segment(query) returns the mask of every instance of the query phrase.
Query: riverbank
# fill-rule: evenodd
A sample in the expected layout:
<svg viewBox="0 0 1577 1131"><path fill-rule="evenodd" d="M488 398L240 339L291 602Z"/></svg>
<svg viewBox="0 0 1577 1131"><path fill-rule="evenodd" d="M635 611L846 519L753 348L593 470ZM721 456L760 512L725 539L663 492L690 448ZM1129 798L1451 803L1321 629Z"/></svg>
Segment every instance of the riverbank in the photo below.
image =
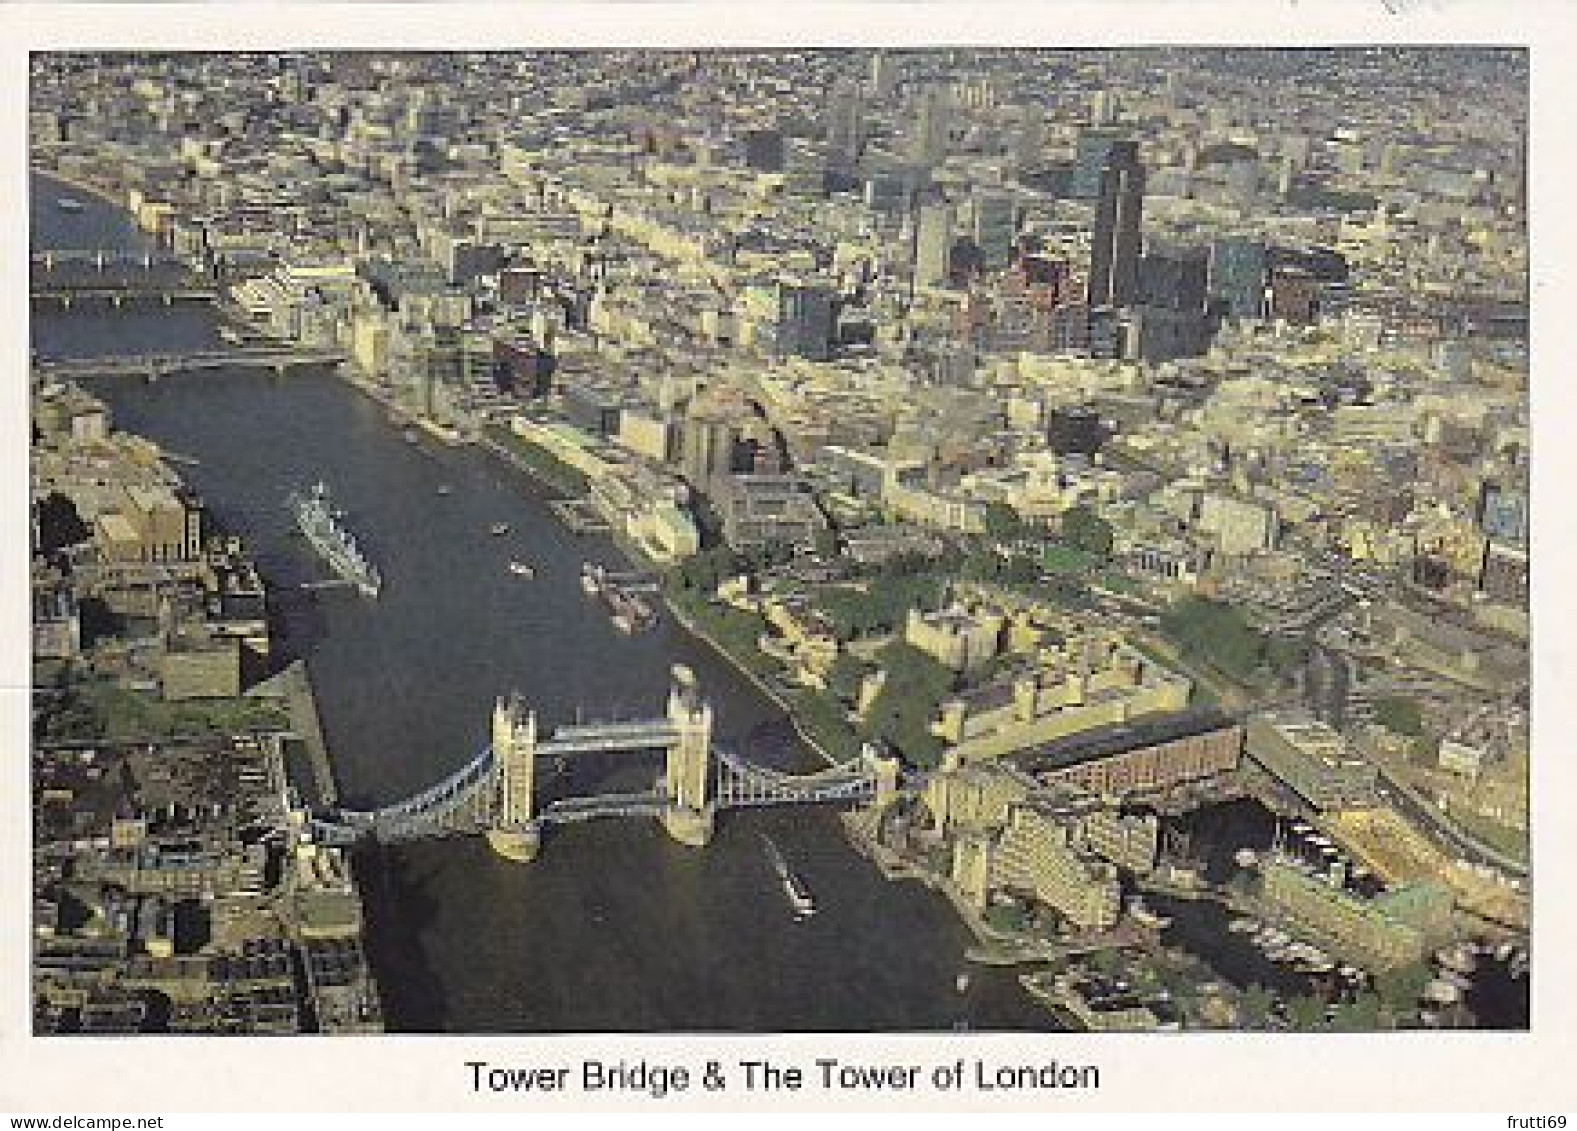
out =
<svg viewBox="0 0 1577 1131"><path fill-rule="evenodd" d="M885 880L892 881L913 880L943 896L976 940L965 952L965 960L980 966L999 967L1046 963L1062 957L1062 950L1048 940L1029 940L997 931L942 878L910 863L878 842L873 828L867 827L872 819L869 811L857 811L839 815L847 838L856 852L873 864Z"/></svg>
<svg viewBox="0 0 1577 1131"><path fill-rule="evenodd" d="M253 691L258 694L278 695L284 702L288 712L292 735L302 744L312 775L317 804L330 809L338 803L338 792L332 762L305 661L298 659Z"/></svg>
<svg viewBox="0 0 1577 1131"><path fill-rule="evenodd" d="M784 712L799 739L829 767L839 764L815 736L810 733L791 705L781 693L743 663L684 612L666 591L662 600L676 623L697 640L705 644L726 661L758 691Z"/></svg>
<svg viewBox="0 0 1577 1131"><path fill-rule="evenodd" d="M110 206L129 213L127 204L118 188L114 189L58 170L31 164L30 172L88 195Z"/></svg>

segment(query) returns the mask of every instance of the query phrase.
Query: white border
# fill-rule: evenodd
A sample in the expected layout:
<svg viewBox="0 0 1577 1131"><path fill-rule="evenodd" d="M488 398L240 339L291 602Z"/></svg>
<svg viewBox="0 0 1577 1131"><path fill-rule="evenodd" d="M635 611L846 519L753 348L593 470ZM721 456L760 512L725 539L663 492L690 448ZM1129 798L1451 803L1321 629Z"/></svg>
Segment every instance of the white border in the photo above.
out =
<svg viewBox="0 0 1577 1131"><path fill-rule="evenodd" d="M1424 2L1335 0L1278 5L1197 0L1080 0L1039 6L999 3L734 6L727 4L350 4L4 5L0 104L11 215L24 215L28 50L398 48L494 50L507 47L949 45L1087 46L1160 44L1321 46L1381 42L1531 45L1535 503L1534 824L1537 840L1534 1032L1530 1036L1465 1033L1360 1036L1148 1035L633 1037L390 1037L359 1039L34 1039L29 1031L27 928L29 913L26 510L26 231L14 221L0 232L0 274L12 316L6 323L4 514L12 542L0 565L7 605L0 716L6 734L0 828L0 1112L607 1111L764 1108L899 1111L1474 1111L1525 1114L1573 1109L1577 1094L1564 1037L1574 1013L1572 884L1559 834L1577 794L1563 736L1573 734L1568 608L1557 566L1574 542L1566 484L1577 483L1577 446L1568 443L1572 289L1563 269L1577 261L1568 214L1572 91L1565 74L1577 40L1573 9L1561 3ZM1053 1057L1101 1064L1101 1092L1009 1100L802 1095L761 1101L700 1095L662 1101L471 1097L462 1062L573 1063L588 1055L690 1060L739 1057L950 1060L960 1053L1029 1062Z"/></svg>

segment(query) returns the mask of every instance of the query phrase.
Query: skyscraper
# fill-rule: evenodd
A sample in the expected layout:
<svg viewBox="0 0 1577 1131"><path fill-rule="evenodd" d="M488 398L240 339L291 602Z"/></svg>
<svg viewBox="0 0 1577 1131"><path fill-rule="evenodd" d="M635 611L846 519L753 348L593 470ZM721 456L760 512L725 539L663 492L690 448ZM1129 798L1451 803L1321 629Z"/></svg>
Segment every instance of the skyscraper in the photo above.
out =
<svg viewBox="0 0 1577 1131"><path fill-rule="evenodd" d="M885 99L891 96L897 85L899 78L898 61L885 51L876 51L872 57L870 63L870 86L877 99Z"/></svg>
<svg viewBox="0 0 1577 1131"><path fill-rule="evenodd" d="M1211 253L1209 291L1225 316L1233 318L1258 318L1263 314L1267 271L1267 257L1264 243L1245 237L1229 237L1215 242Z"/></svg>
<svg viewBox="0 0 1577 1131"><path fill-rule="evenodd" d="M1075 158L1069 184L1068 195L1075 199L1094 200L1099 197L1102 172L1108 161L1113 146L1118 143L1117 137L1109 131L1085 128L1080 134L1077 141Z"/></svg>
<svg viewBox="0 0 1577 1131"><path fill-rule="evenodd" d="M939 165L948 155L951 127L951 99L946 87L932 84L923 88L918 93L915 115L909 139L910 157L915 164L926 166Z"/></svg>
<svg viewBox="0 0 1577 1131"><path fill-rule="evenodd" d="M948 278L950 253L952 242L952 209L944 204L926 204L920 209L916 220L914 278L917 287L935 287L944 285Z"/></svg>
<svg viewBox="0 0 1577 1131"><path fill-rule="evenodd" d="M978 190L972 203L973 239L981 254L983 266L992 270L1002 270L1010 264L1016 237L1016 203L1010 191L1000 190Z"/></svg>
<svg viewBox="0 0 1577 1131"><path fill-rule="evenodd" d="M1137 142L1117 141L1112 143L1101 177L1092 241L1088 287L1088 302L1091 307L1118 306L1130 303L1136 298L1145 171L1139 160Z"/></svg>
<svg viewBox="0 0 1577 1131"><path fill-rule="evenodd" d="M829 165L838 169L852 169L857 165L863 141L863 111L861 90L858 83L843 78L833 84L826 103L825 132Z"/></svg>
<svg viewBox="0 0 1577 1131"><path fill-rule="evenodd" d="M1138 302L1143 305L1191 315L1204 315L1207 300L1208 252L1204 249L1190 249L1147 250L1140 262Z"/></svg>
<svg viewBox="0 0 1577 1131"><path fill-rule="evenodd" d="M824 361L831 358L836 318L834 292L829 288L821 285L785 283L779 286L777 345L779 356L797 356L813 360Z"/></svg>

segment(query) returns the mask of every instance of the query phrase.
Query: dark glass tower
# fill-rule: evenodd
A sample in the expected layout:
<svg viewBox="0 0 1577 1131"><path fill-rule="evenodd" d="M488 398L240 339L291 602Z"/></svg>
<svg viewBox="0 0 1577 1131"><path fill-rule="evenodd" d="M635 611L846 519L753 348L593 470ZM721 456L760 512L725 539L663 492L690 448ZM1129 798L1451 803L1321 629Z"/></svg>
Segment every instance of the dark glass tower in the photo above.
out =
<svg viewBox="0 0 1577 1131"><path fill-rule="evenodd" d="M1102 172L1092 242L1087 296L1090 307L1119 306L1134 302L1137 292L1142 208L1145 180L1144 168L1139 161L1137 143L1130 141L1113 142Z"/></svg>

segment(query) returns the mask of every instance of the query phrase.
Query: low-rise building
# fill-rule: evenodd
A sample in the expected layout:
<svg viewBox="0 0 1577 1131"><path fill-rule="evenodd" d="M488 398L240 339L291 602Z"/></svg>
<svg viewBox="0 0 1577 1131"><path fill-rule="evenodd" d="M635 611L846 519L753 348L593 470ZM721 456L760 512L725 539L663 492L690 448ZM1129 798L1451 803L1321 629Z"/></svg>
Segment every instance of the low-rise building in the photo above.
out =
<svg viewBox="0 0 1577 1131"><path fill-rule="evenodd" d="M1344 953L1360 955L1367 964L1384 969L1420 959L1425 951L1424 933L1395 914L1395 908L1377 899L1368 899L1347 889L1330 877L1315 872L1301 861L1273 853L1261 865L1261 897L1301 927L1317 934Z"/></svg>
<svg viewBox="0 0 1577 1131"><path fill-rule="evenodd" d="M1267 713L1250 718L1247 728L1247 750L1251 759L1320 810L1360 808L1374 803L1377 768L1354 753L1339 733L1326 724L1303 715Z"/></svg>

